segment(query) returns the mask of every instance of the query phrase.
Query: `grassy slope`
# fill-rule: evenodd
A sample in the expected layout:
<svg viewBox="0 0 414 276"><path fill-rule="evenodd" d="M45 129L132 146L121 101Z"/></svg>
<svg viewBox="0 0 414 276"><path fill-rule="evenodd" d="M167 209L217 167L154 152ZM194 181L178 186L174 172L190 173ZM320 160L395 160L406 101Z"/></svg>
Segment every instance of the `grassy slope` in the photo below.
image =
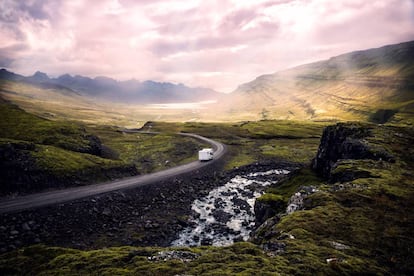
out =
<svg viewBox="0 0 414 276"><path fill-rule="evenodd" d="M308 163L316 153L323 128L327 123L304 122L292 121L250 121L238 123L177 123L151 122L151 128L145 127L156 131L185 132L190 132L195 133L221 141L227 145L229 149L229 159L226 166L227 170L235 167L244 165L261 160L271 158L295 162Z"/></svg>
<svg viewBox="0 0 414 276"><path fill-rule="evenodd" d="M118 154L118 158L128 163L134 164L141 173L148 173L189 162L197 159L196 155L198 150L208 145L192 138L176 135L175 132L155 134L135 133L125 133L121 132L115 127L100 126L99 125L85 127L91 132L99 136L104 144L112 149Z"/></svg>
<svg viewBox="0 0 414 276"><path fill-rule="evenodd" d="M148 173L196 159L196 150L205 146L193 139L170 134L164 135L125 134L112 127L98 126L84 126L74 122L66 121L53 121L44 119L28 113L0 98L0 130L0 148L3 152L1 168L7 177L12 174L11 178L3 179L2 193L23 191L28 192L32 190L83 184L134 174L133 166L137 169L139 173ZM90 141L97 134L104 145L100 152L96 152L96 144Z"/></svg>
<svg viewBox="0 0 414 276"><path fill-rule="evenodd" d="M414 118L412 107L414 100L413 92L414 86L413 80L414 72L414 41L380 48L346 54L323 61L301 66L285 71L269 75L264 75L249 83L243 84L229 98L230 102L227 109L240 110L255 115L259 119L263 109L269 110L268 118L327 120L366 120L379 109L390 109L398 111L394 121L398 122L403 121L413 124Z"/></svg>

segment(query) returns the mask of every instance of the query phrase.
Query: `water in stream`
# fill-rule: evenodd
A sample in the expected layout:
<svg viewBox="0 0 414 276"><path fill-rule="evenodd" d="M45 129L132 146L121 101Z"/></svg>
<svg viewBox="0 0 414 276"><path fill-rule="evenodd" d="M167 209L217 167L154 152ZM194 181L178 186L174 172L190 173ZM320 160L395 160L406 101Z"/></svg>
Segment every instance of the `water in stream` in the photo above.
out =
<svg viewBox="0 0 414 276"><path fill-rule="evenodd" d="M246 175L234 177L224 185L213 190L206 196L193 202L192 207L193 214L188 227L184 228L180 234L178 239L172 242L172 246L194 246L211 244L217 246L222 246L231 244L235 241L247 240L255 224L254 207L255 199L262 195L266 186L277 182L278 175L290 173L289 171L281 169L269 170L271 171L251 173Z"/></svg>

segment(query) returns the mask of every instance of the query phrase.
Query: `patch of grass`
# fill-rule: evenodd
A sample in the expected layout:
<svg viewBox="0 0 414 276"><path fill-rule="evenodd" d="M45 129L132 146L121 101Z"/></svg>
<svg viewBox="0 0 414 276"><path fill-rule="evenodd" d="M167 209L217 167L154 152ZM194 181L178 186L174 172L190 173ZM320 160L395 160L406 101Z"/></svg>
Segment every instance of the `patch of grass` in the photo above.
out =
<svg viewBox="0 0 414 276"><path fill-rule="evenodd" d="M98 168L103 171L118 166L127 165L121 161L106 159L90 154L67 151L57 147L51 146L38 145L31 155L36 159L36 163L39 169L44 170L58 176L70 176L75 175L85 170L94 168Z"/></svg>
<svg viewBox="0 0 414 276"><path fill-rule="evenodd" d="M292 173L288 178L282 180L275 185L270 187L266 189L266 193L278 195L287 203L290 197L302 186L320 186L323 181L318 175L309 168L305 167L296 172Z"/></svg>
<svg viewBox="0 0 414 276"><path fill-rule="evenodd" d="M2 255L0 262L0 271L3 275L32 273L54 275L92 274L107 275L119 272L128 275L175 275L179 274L202 275L233 275L237 274L248 275L255 273L262 275L278 275L282 268L275 263L274 258L267 256L258 246L248 243L238 243L232 246L219 248L205 247L193 249L185 248L173 250L188 251L201 255L193 261L185 262L176 259L156 261L149 261L148 256L156 256L158 251L164 251L169 249L152 248L120 247L89 251L84 251L41 246L35 246ZM13 266L16 262L22 265L17 267Z"/></svg>
<svg viewBox="0 0 414 276"><path fill-rule="evenodd" d="M266 193L257 199L258 201L267 202L276 202L283 201L283 196L278 194L268 193Z"/></svg>
<svg viewBox="0 0 414 276"><path fill-rule="evenodd" d="M174 130L167 131L167 133L154 134L138 133L125 133L114 127L98 126L87 126L88 131L99 136L104 145L112 149L119 159L129 164L134 164L140 173L148 173L171 167L192 161L197 160L197 156L198 150L208 146L208 145L193 138L177 135Z"/></svg>
<svg viewBox="0 0 414 276"><path fill-rule="evenodd" d="M38 144L52 145L74 151L84 152L91 151L92 146L87 133L79 125L68 122L58 122L47 120L25 112L19 108L4 101L0 101L0 116L3 120L0 120L0 128L2 129L0 137L9 139L29 141Z"/></svg>
<svg viewBox="0 0 414 276"><path fill-rule="evenodd" d="M230 157L225 169L230 169L257 161L272 158L289 161L303 163L309 163L316 153L323 128L327 123L272 120L266 120L264 121L250 121L238 123L200 123L196 122L188 123L178 123L152 122L146 125L145 130L177 132L190 132L218 140L228 145Z"/></svg>

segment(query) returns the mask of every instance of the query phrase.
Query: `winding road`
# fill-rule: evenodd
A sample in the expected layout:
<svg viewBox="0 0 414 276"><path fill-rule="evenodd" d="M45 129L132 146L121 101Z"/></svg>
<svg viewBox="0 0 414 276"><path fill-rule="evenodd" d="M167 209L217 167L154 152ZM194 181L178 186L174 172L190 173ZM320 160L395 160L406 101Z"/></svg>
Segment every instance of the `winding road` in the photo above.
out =
<svg viewBox="0 0 414 276"><path fill-rule="evenodd" d="M222 158L225 153L226 149L224 144L196 134L186 133L178 133L181 135L191 137L208 143L213 147L214 151L213 160L206 162L195 161L154 173L136 176L114 181L84 186L33 194L0 201L0 214L21 211L27 209L35 208L48 205L66 202L86 197L113 191L126 189L151 184L186 173L200 169Z"/></svg>

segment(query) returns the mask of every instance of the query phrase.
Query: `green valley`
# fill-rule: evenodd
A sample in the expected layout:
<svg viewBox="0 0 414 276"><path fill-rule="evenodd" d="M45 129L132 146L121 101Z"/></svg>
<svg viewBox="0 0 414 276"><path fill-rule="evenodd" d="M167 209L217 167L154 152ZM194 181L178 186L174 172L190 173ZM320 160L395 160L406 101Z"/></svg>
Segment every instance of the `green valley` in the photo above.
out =
<svg viewBox="0 0 414 276"><path fill-rule="evenodd" d="M197 150L211 145L177 133L193 133L223 143L227 149L224 156L192 171L126 190L118 190L34 209L0 214L0 275L351 275L412 275L414 271L414 129L414 41L399 44L345 54L326 60L259 77L211 103L184 105L112 102L99 96L99 90L91 96L53 82L35 82L32 77L17 77L4 71L0 84L0 200L37 192L105 182L126 177L158 172L197 160ZM230 244L214 246L214 239L201 231L194 239L198 246L172 246L172 242L192 226L198 231L196 222L212 225L204 232L231 236ZM247 189L219 190L228 184L247 183ZM245 210L251 220L233 222L230 217L238 215ZM208 202L200 212L200 200L215 195L218 200ZM253 229L244 240L241 228L250 225ZM229 210L224 198L229 198L237 210Z"/></svg>

